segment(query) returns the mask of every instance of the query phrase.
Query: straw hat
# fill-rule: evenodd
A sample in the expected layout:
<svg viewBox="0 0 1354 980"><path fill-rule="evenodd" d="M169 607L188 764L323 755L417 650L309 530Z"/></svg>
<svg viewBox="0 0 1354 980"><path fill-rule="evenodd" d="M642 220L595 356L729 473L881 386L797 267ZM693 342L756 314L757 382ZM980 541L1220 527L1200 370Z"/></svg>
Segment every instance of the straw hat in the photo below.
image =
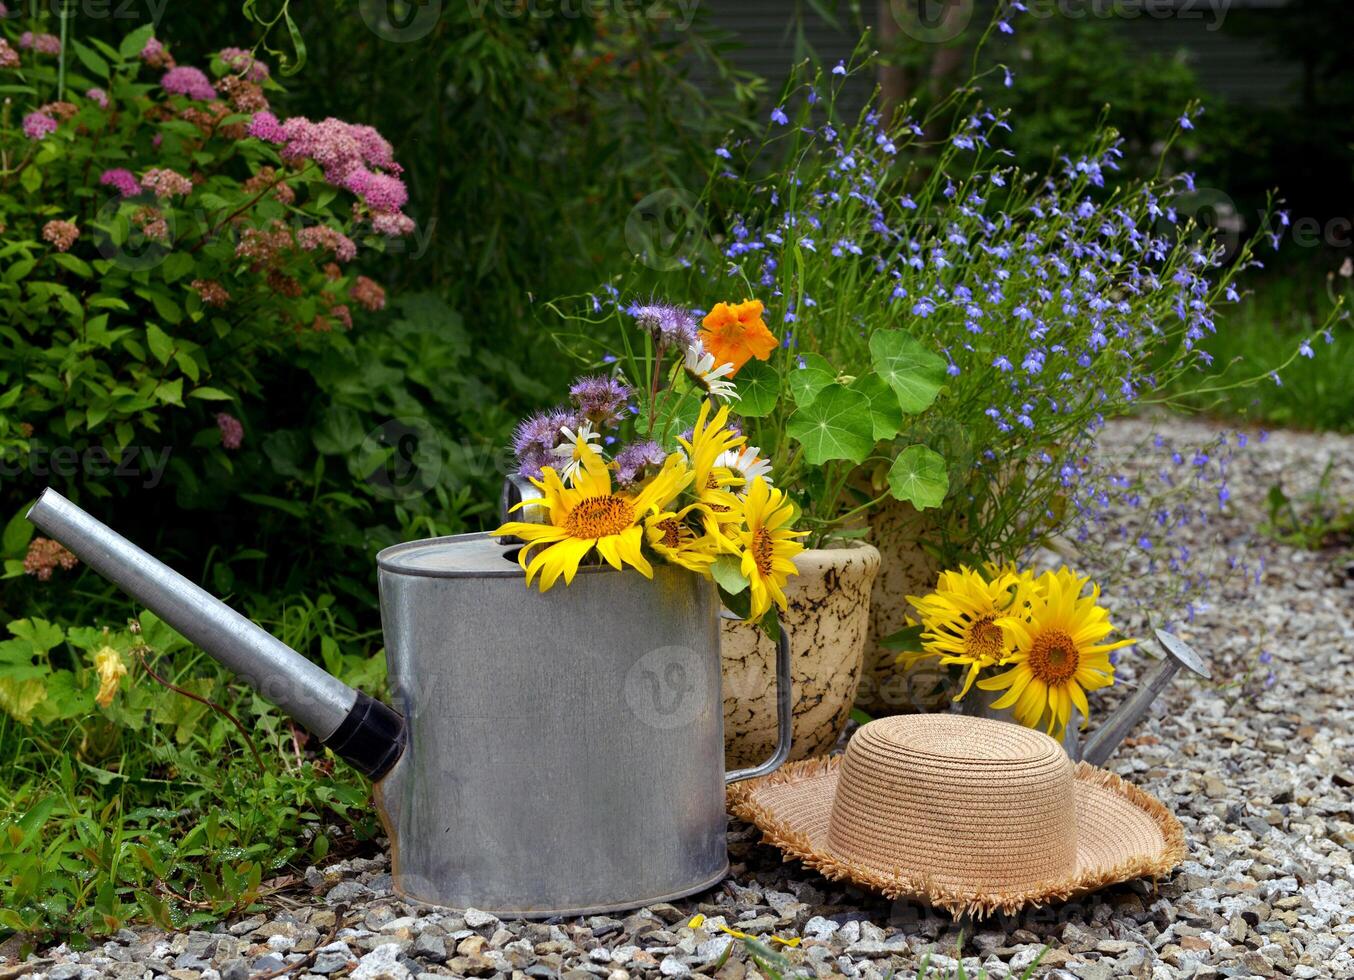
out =
<svg viewBox="0 0 1354 980"><path fill-rule="evenodd" d="M857 730L843 756L794 763L765 778L735 785L729 792L732 811L763 829L765 840L831 878L851 880L891 897L912 896L953 912L981 915L1064 899L1131 878L1165 875L1185 858L1182 825L1159 801L1113 774L1081 762L1074 766L1059 743L1045 734L1004 722L949 713L886 717Z"/></svg>

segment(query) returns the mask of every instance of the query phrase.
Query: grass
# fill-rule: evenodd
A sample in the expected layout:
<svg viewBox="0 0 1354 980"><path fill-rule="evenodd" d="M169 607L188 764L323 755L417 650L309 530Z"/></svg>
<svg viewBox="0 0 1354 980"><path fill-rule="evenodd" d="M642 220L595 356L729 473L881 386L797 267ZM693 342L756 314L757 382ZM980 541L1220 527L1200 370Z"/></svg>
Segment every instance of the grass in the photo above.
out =
<svg viewBox="0 0 1354 980"><path fill-rule="evenodd" d="M0 643L0 701L32 680L46 692L22 723L7 709L0 717L0 938L18 932L30 946L62 939L83 947L133 921L150 921L167 928L189 928L257 907L269 894L297 887L297 869L324 858L369 849L378 830L365 779L315 746L276 710L147 613L131 630L61 627L38 619L11 624L12 639ZM322 597L255 611L260 620L293 647L311 652L331 670L374 691L382 677L372 637L347 633L337 626L332 598ZM117 651L128 671L106 705L94 701L100 681L94 655L107 646ZM150 677L147 668L219 706L239 720L248 736L208 707L165 689Z"/></svg>
<svg viewBox="0 0 1354 980"><path fill-rule="evenodd" d="M1351 280L1308 266L1291 268L1252 282L1252 293L1218 320L1216 333L1202 344L1214 358L1214 370L1224 372L1222 383L1207 382L1207 387L1224 389L1179 399L1190 409L1258 425L1320 431L1354 432L1354 329L1346 318L1329 326L1329 343L1322 333L1339 298L1349 302ZM1312 358L1297 353L1303 340L1311 340ZM1233 383L1252 378L1261 379L1251 386L1229 387ZM1286 363L1276 381L1267 375L1275 366Z"/></svg>

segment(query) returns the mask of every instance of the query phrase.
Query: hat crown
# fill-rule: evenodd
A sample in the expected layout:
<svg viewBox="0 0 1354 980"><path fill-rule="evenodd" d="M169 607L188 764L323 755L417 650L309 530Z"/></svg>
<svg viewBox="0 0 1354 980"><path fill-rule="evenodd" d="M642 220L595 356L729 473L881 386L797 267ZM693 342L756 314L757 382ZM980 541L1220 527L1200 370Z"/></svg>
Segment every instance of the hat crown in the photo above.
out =
<svg viewBox="0 0 1354 980"><path fill-rule="evenodd" d="M855 733L845 752L829 823L828 838L835 855L876 871L961 891L977 880L998 891L1019 891L1074 874L1077 864L1077 831L1074 768L1060 744L1044 734L1009 723L958 715L935 714L891 717L870 722Z"/></svg>

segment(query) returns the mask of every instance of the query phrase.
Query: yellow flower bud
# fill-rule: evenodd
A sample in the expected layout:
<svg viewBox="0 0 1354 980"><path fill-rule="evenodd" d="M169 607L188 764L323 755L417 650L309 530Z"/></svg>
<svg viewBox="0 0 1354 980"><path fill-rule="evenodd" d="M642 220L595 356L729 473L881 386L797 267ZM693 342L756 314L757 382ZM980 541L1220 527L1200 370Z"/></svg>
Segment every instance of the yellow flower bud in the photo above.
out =
<svg viewBox="0 0 1354 980"><path fill-rule="evenodd" d="M121 678L127 674L127 668L118 652L110 646L104 646L95 653L95 667L100 680L100 685L95 701L102 707L109 707L118 689Z"/></svg>

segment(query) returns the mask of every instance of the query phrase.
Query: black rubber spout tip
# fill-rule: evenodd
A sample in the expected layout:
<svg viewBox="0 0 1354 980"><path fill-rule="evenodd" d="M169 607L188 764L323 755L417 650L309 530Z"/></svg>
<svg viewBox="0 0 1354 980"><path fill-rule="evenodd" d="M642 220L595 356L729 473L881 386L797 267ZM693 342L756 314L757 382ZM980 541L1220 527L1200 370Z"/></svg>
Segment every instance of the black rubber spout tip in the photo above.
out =
<svg viewBox="0 0 1354 980"><path fill-rule="evenodd" d="M323 743L347 762L375 781L380 780L396 763L403 751L405 743L405 726L402 716L384 703L359 691L355 703L342 723Z"/></svg>

